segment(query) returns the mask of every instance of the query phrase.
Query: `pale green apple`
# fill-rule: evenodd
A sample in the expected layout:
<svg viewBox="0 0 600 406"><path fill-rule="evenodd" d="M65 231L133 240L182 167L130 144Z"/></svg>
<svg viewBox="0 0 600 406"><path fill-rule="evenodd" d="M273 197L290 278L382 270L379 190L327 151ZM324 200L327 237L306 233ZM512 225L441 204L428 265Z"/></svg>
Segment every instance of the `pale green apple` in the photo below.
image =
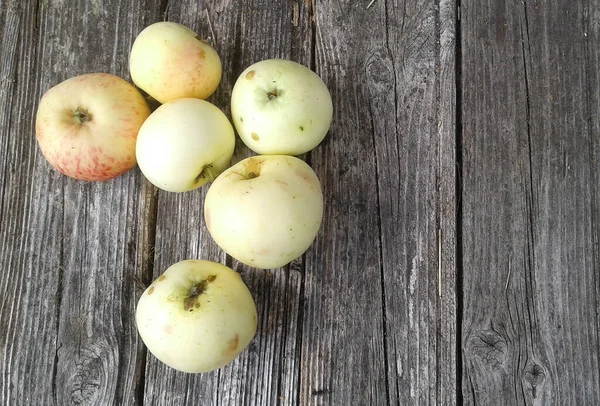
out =
<svg viewBox="0 0 600 406"><path fill-rule="evenodd" d="M132 47L130 57L130 72L133 82L155 99L162 103L181 98L187 98L191 97L205 99L211 95L219 85L222 74L222 68L220 59L215 49L197 36L195 32L183 25L171 22L157 22L147 27L137 36Z"/></svg>
<svg viewBox="0 0 600 406"><path fill-rule="evenodd" d="M135 149L138 132L143 122L150 115L150 110L143 96L133 85L114 75L106 73L89 73L68 79L54 86L43 95L39 104L36 117L36 137L43 155L53 167L63 174L82 180L93 181L106 180L117 176L134 167L136 163Z"/></svg>
<svg viewBox="0 0 600 406"><path fill-rule="evenodd" d="M310 151L323 140L331 125L333 110L331 96L326 86L319 76L304 66L289 60L271 59L256 63L244 70L237 80L232 91L231 102L232 119L241 139L250 149L259 154L274 154L297 155Z"/></svg>
<svg viewBox="0 0 600 406"><path fill-rule="evenodd" d="M136 153L138 164L142 172L151 183L164 190L174 192L182 192L195 189L215 179L230 163L235 145L234 131L228 119L220 109L208 102L198 99L188 98L175 100L162 105L149 116L140 129L137 140Z"/></svg>
<svg viewBox="0 0 600 406"><path fill-rule="evenodd" d="M319 230L323 214L323 199L320 182L314 171L303 161L292 156L272 155L252 156L239 162L223 172L211 185L206 196L204 206L204 216L209 233L217 244L227 253L244 264L258 268L278 268L301 256L311 245Z"/></svg>
<svg viewBox="0 0 600 406"><path fill-rule="evenodd" d="M207 372L220 368L233 360L244 350L254 337L257 326L257 314L255 304L250 292L238 273L226 266L215 262L200 260L185 260L171 266L147 288L140 298L136 310L136 322L138 331L143 341L153 355L168 366L184 372L193 373Z"/></svg>

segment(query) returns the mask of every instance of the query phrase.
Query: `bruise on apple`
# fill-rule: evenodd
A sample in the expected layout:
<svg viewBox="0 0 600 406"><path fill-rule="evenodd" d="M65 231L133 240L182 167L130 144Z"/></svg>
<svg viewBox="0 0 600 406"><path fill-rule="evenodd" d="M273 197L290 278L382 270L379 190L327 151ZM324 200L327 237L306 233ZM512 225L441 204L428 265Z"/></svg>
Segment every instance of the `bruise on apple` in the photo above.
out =
<svg viewBox="0 0 600 406"><path fill-rule="evenodd" d="M314 186L314 182L315 180L311 173L301 170L297 170L296 173L297 176L302 179L308 183L312 186Z"/></svg>
<svg viewBox="0 0 600 406"><path fill-rule="evenodd" d="M191 287L189 291L187 296L184 298L183 303L184 310L192 312L196 308L200 308L199 297L206 291L208 284L216 280L217 275L209 275L207 278L202 280Z"/></svg>
<svg viewBox="0 0 600 406"><path fill-rule="evenodd" d="M261 256L269 256L272 252L272 250L266 247L258 251L257 254Z"/></svg>
<svg viewBox="0 0 600 406"><path fill-rule="evenodd" d="M224 357L230 357L236 353L239 343L239 335L236 333L233 338L232 338L228 341L226 346L222 353L223 358Z"/></svg>
<svg viewBox="0 0 600 406"><path fill-rule="evenodd" d="M245 77L247 80L251 80L253 79L255 75L255 71L253 70L249 71L245 76Z"/></svg>
<svg viewBox="0 0 600 406"><path fill-rule="evenodd" d="M289 185L288 183L281 180L277 180L279 179L275 180L275 181L278 185L279 186L283 189L285 190Z"/></svg>

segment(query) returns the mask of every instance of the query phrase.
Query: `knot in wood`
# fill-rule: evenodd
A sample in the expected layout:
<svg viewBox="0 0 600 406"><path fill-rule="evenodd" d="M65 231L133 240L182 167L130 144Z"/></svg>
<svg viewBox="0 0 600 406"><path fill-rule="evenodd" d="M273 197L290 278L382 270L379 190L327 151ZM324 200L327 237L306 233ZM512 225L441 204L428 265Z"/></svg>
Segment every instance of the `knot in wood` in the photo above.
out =
<svg viewBox="0 0 600 406"><path fill-rule="evenodd" d="M379 49L370 54L365 63L365 72L368 84L375 87L377 91L388 90L392 91L394 84L394 67L391 59L385 50Z"/></svg>
<svg viewBox="0 0 600 406"><path fill-rule="evenodd" d="M542 387L546 379L546 369L540 364L535 363L527 366L524 373L523 378L523 386L531 392L531 396L535 399L537 395L539 388Z"/></svg>
<svg viewBox="0 0 600 406"><path fill-rule="evenodd" d="M495 370L503 367L507 358L507 342L505 338L496 331L487 329L475 332L467 339L466 346L466 350L469 355L473 356L490 368Z"/></svg>

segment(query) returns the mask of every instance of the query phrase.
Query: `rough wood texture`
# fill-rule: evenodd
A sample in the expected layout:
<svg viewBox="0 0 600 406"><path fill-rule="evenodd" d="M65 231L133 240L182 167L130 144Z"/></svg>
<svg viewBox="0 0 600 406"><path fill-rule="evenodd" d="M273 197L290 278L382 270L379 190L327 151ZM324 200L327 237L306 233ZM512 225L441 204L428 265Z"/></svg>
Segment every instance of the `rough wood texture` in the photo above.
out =
<svg viewBox="0 0 600 406"><path fill-rule="evenodd" d="M600 160L600 2L463 0L459 22L455 0L223 1L4 1L0 1L0 346L0 404L294 405L533 404L539 405L600 404L599 326ZM224 255L209 237L202 216L206 188L183 194L157 192L136 169L108 183L80 183L53 172L41 155L34 139L34 116L39 98L49 87L72 75L105 70L129 79L127 61L132 40L147 24L164 19L185 23L214 44L223 61L224 75L220 89L209 99L229 114L229 98L237 75L252 62L273 57L289 58L316 69L330 88L336 113L331 131L323 144L304 157L322 179L326 208L323 226L313 247L304 256L283 269L266 272L245 267ZM229 366L208 375L187 375L169 369L148 354L135 330L134 309L142 288L174 262L187 258L204 258L226 263L240 272L256 298L260 328L251 346ZM251 154L240 142L235 161Z"/></svg>
<svg viewBox="0 0 600 406"><path fill-rule="evenodd" d="M327 191L323 232L306 258L302 360L301 404L450 404L454 402L455 317L454 264L455 239L454 104L454 3L379 1L368 10L359 1L317 3L316 70L327 82L332 92L335 109L332 131L325 144L311 153L311 162ZM438 291L439 256L438 235L441 228L443 238L442 297Z"/></svg>
<svg viewBox="0 0 600 406"><path fill-rule="evenodd" d="M91 184L69 179L52 170L37 148L34 135L34 116L39 98L50 87L71 76L87 72L106 71L128 78L128 50L136 32L145 25L144 5L136 3L114 2L82 4L77 1L57 3L15 2L1 4L2 48L3 58L0 62L2 115L0 121L2 184L0 223L0 285L3 289L0 323L1 404L135 404L142 348L132 321L136 288L135 279L144 267L143 253L145 244L144 188L140 174L134 171L109 182Z"/></svg>
<svg viewBox="0 0 600 406"><path fill-rule="evenodd" d="M466 404L591 405L600 403L599 369L598 262L598 94L599 2L544 2L462 1L463 153L464 310L462 327L463 357L463 395Z"/></svg>

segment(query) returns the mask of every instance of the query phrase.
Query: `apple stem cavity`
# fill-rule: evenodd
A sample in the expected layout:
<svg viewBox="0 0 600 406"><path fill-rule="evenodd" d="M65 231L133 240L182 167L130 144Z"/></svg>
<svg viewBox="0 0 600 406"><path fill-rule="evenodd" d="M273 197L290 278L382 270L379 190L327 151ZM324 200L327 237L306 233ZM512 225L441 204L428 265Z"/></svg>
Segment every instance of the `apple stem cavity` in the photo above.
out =
<svg viewBox="0 0 600 406"><path fill-rule="evenodd" d="M256 178L260 176L261 168L263 163L261 160L253 158L248 158L244 166L244 173L242 176L247 180Z"/></svg>
<svg viewBox="0 0 600 406"><path fill-rule="evenodd" d="M216 275L209 275L207 278L193 285L189 290L188 294L185 298L183 302L185 312L186 311L192 311L196 308L200 308L200 304L198 300L199 296L203 294L206 290L208 284L216 280Z"/></svg>
<svg viewBox="0 0 600 406"><path fill-rule="evenodd" d="M92 120L92 116L91 115L87 110L80 107L78 107L74 110L73 114L73 118L77 124L83 124L87 122Z"/></svg>
<svg viewBox="0 0 600 406"><path fill-rule="evenodd" d="M267 93L267 95L270 101L271 100L275 99L280 95L281 91L277 89L274 89Z"/></svg>

